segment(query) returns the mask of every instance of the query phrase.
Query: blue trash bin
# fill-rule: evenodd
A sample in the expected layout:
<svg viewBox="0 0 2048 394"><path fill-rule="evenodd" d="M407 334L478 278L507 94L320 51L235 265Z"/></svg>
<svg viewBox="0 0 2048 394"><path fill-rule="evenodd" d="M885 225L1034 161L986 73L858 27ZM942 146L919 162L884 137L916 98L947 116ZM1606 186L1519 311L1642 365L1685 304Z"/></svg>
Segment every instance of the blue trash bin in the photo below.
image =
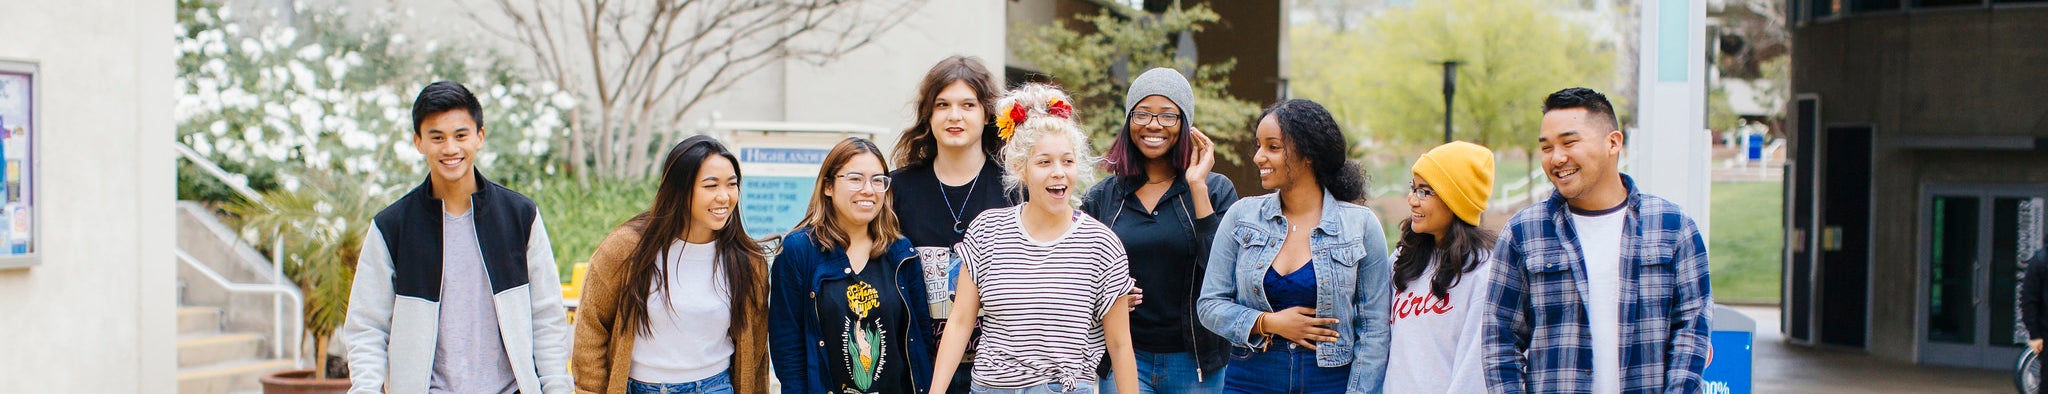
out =
<svg viewBox="0 0 2048 394"><path fill-rule="evenodd" d="M1764 138L1763 134L1749 133L1745 137L1747 148L1745 154L1748 161L1761 161L1763 156Z"/></svg>
<svg viewBox="0 0 2048 394"><path fill-rule="evenodd" d="M1752 394L1752 382L1753 338L1756 324L1753 319L1732 308L1718 304L1713 307L1710 338L1711 346L1709 361L1702 376L1704 381L1703 394Z"/></svg>

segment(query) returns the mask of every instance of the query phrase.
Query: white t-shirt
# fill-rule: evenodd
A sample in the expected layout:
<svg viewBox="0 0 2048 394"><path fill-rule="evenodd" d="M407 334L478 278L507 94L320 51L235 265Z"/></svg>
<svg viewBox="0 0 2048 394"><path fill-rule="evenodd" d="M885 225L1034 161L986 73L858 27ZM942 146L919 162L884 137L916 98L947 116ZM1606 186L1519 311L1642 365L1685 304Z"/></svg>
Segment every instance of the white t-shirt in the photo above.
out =
<svg viewBox="0 0 2048 394"><path fill-rule="evenodd" d="M1448 299L1438 298L1431 294L1431 283L1439 268L1456 269L1436 264L1426 269L1393 298L1390 356L1383 388L1386 393L1486 393L1487 389L1484 374L1482 326L1488 315L1486 309L1491 273L1488 252L1475 257L1480 263L1474 270L1462 274L1447 292Z"/></svg>
<svg viewBox="0 0 2048 394"><path fill-rule="evenodd" d="M1570 214L1585 265L1588 284L1586 304L1593 357L1592 393L1619 393L1621 386L1619 301L1621 281L1620 252L1623 222L1627 215L1617 209L1598 216L1586 216L1575 210Z"/></svg>
<svg viewBox="0 0 2048 394"><path fill-rule="evenodd" d="M716 244L692 244L678 240L671 245L658 263L664 264L667 284L666 291L650 295L647 302L649 333L636 333L629 373L630 379L652 383L686 383L705 379L727 370L734 351L734 345L727 332L731 323L730 308L731 297L721 275L713 274L716 261Z"/></svg>

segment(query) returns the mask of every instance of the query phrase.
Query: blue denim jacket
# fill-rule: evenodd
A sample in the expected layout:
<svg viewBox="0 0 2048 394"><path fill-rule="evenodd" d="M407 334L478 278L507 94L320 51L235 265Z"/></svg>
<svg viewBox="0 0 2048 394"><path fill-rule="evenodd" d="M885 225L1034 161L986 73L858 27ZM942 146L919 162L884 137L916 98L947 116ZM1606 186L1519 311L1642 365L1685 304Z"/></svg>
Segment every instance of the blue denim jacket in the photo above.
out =
<svg viewBox="0 0 2048 394"><path fill-rule="evenodd" d="M1380 393L1389 355L1390 334L1391 260L1377 214L1365 207L1335 200L1325 191L1321 220L1311 232L1310 245L1317 277L1317 315L1337 319L1338 341L1317 345L1317 365L1327 367L1351 365L1348 393ZM1288 226L1280 208L1277 193L1242 199L1228 211L1213 243L1209 263L1198 304L1200 323L1242 349L1261 346L1265 340L1251 338L1251 327L1261 312L1270 312L1263 281L1285 238Z"/></svg>

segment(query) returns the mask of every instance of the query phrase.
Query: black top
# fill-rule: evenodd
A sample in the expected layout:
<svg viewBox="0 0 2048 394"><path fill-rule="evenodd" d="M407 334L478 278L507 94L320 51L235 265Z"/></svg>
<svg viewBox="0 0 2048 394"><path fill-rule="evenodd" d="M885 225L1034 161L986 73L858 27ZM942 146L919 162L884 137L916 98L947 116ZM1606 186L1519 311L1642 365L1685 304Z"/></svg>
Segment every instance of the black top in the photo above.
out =
<svg viewBox="0 0 2048 394"><path fill-rule="evenodd" d="M1175 179L1149 212L1135 193L1145 182L1144 177L1111 177L1091 188L1081 209L1110 227L1118 236L1128 253L1132 275L1143 292L1144 300L1131 315L1130 326L1134 349L1151 353L1176 353L1194 351L1220 356L1229 345L1221 338L1200 327L1195 318L1194 304L1201 286L1213 236L1225 212L1238 198L1233 183L1220 174L1211 174L1206 180L1213 214L1196 220L1190 186L1182 179ZM1220 368L1223 362L1218 356L1201 364Z"/></svg>
<svg viewBox="0 0 2048 394"><path fill-rule="evenodd" d="M1285 275L1277 273L1277 266L1270 268L1266 274L1264 286L1266 291L1269 304L1275 312L1295 307L1304 307L1313 309L1317 307L1317 288L1316 273L1312 264L1305 264L1295 271Z"/></svg>
<svg viewBox="0 0 2048 394"><path fill-rule="evenodd" d="M964 185L944 185L937 178L931 165L901 168L891 173L893 205L902 230L914 247L951 247L962 239L967 225L982 211L1015 205L1017 199L1003 189L1003 168L993 160L985 161L977 178Z"/></svg>
<svg viewBox="0 0 2048 394"><path fill-rule="evenodd" d="M824 282L816 296L817 314L827 355L826 359L834 393L896 393L913 392L908 363L904 358L905 338L903 322L907 321L905 302L897 292L894 268L884 262L870 260L863 270L851 276Z"/></svg>

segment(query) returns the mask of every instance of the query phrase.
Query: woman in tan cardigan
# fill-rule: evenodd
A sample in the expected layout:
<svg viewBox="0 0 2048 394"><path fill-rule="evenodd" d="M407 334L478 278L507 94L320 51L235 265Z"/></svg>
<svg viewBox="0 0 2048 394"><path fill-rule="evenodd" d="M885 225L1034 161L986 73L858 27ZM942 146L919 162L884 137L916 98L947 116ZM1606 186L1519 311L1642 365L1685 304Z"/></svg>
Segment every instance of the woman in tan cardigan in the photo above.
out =
<svg viewBox="0 0 2048 394"><path fill-rule="evenodd" d="M608 235L591 258L575 331L573 370L579 393L631 394L649 392L718 394L767 392L767 269L761 245L748 238L739 220L738 191L740 176L736 158L713 138L697 135L681 142L667 154L662 180L651 208L626 222Z"/></svg>

